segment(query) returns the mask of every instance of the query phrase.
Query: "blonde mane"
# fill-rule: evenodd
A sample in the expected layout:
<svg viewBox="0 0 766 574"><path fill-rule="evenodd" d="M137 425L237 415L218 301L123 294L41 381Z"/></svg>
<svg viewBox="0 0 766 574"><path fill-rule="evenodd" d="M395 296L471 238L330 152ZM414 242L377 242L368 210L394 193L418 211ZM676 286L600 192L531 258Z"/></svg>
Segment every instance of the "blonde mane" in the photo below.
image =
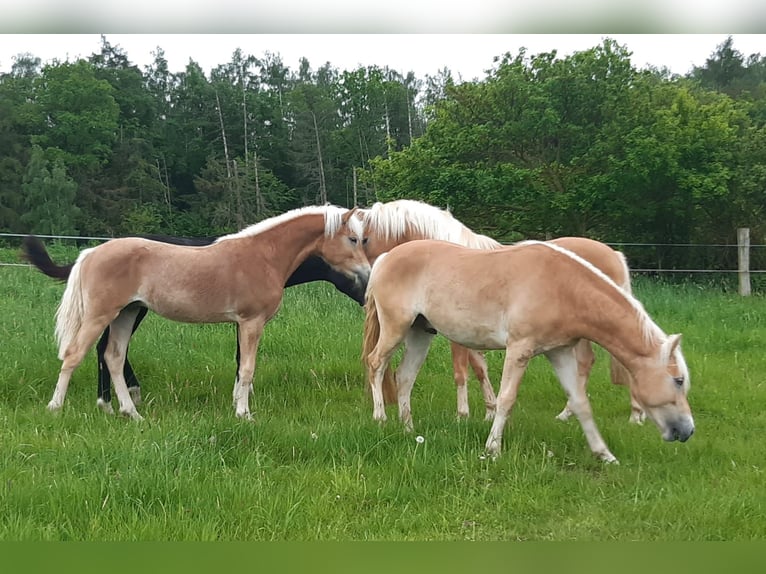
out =
<svg viewBox="0 0 766 574"><path fill-rule="evenodd" d="M608 276L595 266L588 261L571 251L552 243L532 240L528 240L514 244L517 245L542 245L567 256L581 264L610 285L628 301L635 311L640 325L643 338L645 342L652 344L661 343L666 339L666 335L647 313L642 304L633 295L622 288L618 285Z"/></svg>
<svg viewBox="0 0 766 574"><path fill-rule="evenodd" d="M255 224L249 226L238 232L222 236L217 239L216 243L226 240L247 237L257 235L286 222L305 215L320 214L325 217L325 236L334 236L342 225L342 217L350 210L334 205L325 205L323 206L308 206L291 210L277 216L263 220ZM348 223L360 236L363 230L361 223L355 218L350 218Z"/></svg>
<svg viewBox="0 0 766 574"><path fill-rule="evenodd" d="M426 239L442 240L477 249L495 249L503 245L489 237L475 233L455 218L449 211L416 200L402 199L385 203L377 202L371 208L362 210L365 226L388 240L398 240L405 236L408 231L415 233Z"/></svg>

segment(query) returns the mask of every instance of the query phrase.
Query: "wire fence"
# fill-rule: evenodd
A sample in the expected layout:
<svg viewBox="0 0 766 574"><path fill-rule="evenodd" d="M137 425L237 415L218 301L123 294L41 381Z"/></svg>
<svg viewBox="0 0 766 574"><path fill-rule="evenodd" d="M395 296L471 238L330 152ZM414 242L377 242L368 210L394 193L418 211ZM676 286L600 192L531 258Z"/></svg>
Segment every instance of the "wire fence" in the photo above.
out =
<svg viewBox="0 0 766 574"><path fill-rule="evenodd" d="M625 253L633 273L653 275L737 275L740 271L738 264L738 243L715 243L705 244L683 243L608 242L606 244ZM750 264L749 273L756 275L766 274L766 244L749 244ZM35 235L40 238L49 240L71 242L77 245L107 241L114 238L109 237L70 235ZM25 234L0 233L0 244L15 244L19 245ZM25 262L8 260L10 256L6 254L0 262L0 267L29 267Z"/></svg>

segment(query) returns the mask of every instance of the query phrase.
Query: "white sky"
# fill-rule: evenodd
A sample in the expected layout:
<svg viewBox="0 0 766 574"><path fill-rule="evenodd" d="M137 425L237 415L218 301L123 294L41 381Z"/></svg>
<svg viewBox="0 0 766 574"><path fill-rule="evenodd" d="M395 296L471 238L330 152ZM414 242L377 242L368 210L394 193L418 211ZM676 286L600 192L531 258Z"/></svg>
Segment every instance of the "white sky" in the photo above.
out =
<svg viewBox="0 0 766 574"><path fill-rule="evenodd" d="M297 71L299 57L307 57L314 70L328 61L339 70L351 70L360 65L386 66L404 73L412 71L421 79L445 67L464 80L484 77L484 71L492 67L494 57L509 52L516 54L521 47L526 47L529 55L556 50L561 56L598 46L605 37L611 37L632 52L631 63L640 68L650 65L669 68L673 73L684 74L695 65L701 66L729 34L494 34L106 34L106 38L113 45L120 45L133 63L144 69L153 59L151 53L158 45L163 49L172 72L182 71L191 58L207 73L211 68L229 61L234 50L239 47L246 54L261 56L267 51L280 54L285 65ZM84 57L100 50L100 34L0 34L0 72L8 72L17 54L29 52L47 62L55 58L63 61ZM757 52L766 56L766 34L732 34L735 48L746 56Z"/></svg>

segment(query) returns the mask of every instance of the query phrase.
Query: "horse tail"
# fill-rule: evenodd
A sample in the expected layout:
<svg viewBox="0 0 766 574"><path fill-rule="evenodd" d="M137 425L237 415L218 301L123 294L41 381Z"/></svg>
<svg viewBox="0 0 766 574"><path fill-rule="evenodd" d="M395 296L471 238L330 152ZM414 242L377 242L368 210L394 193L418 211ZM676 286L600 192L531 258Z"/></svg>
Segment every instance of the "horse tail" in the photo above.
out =
<svg viewBox="0 0 766 574"><path fill-rule="evenodd" d="M52 261L43 243L35 236L29 235L24 238L22 244L22 258L26 260L47 276L51 277L60 281L66 281L69 277L73 268L73 264L63 265L59 266Z"/></svg>
<svg viewBox="0 0 766 574"><path fill-rule="evenodd" d="M367 370L368 390L370 390L372 383L372 378L371 367L369 359L378 342L380 335L380 324L373 290L368 288L365 305L365 318L363 336L363 348L362 357ZM390 362L384 371L383 386L383 396L385 404L390 404L397 401L397 394L396 387Z"/></svg>
<svg viewBox="0 0 766 574"><path fill-rule="evenodd" d="M82 325L84 310L84 304L81 275L81 268L83 260L92 252L94 248L90 248L82 251L71 269L65 290L55 315L56 324L55 329L55 336L59 347L58 358L63 361L66 350L77 335Z"/></svg>
<svg viewBox="0 0 766 574"><path fill-rule="evenodd" d="M614 356L610 354L610 377L613 384L629 386L631 375L624 365L617 360ZM614 250L623 269L623 280L617 283L627 294L632 295L632 288L630 270L625 256L622 252Z"/></svg>

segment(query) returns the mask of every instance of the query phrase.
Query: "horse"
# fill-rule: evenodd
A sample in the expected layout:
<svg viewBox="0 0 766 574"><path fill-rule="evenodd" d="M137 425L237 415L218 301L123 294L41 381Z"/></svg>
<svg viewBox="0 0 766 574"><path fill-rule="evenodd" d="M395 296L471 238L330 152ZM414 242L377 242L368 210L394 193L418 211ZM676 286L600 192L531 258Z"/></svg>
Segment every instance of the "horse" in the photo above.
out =
<svg viewBox="0 0 766 574"><path fill-rule="evenodd" d="M666 335L647 313L639 302L588 261L555 244L543 242L530 242L488 251L471 249L443 241L422 240L403 243L375 262L368 284L362 356L373 398L373 419L382 422L386 420L383 386L395 387L400 419L407 430L413 429L410 396L417 374L425 359L435 330L450 340L473 349L505 349L504 365L493 423L484 448L495 458L501 451L503 429L515 401L522 377L530 358L542 354L549 359L568 398L568 404L581 424L591 451L604 462L617 462L597 429L586 393L578 380L577 342L582 339L594 341L616 357L630 373L631 392L666 441L687 441L694 432L694 423L687 397L690 385L689 372L680 347L681 334ZM393 381L390 366L392 355L403 342L405 349Z"/></svg>
<svg viewBox="0 0 766 574"><path fill-rule="evenodd" d="M385 203L378 202L368 209L358 210L364 222L366 238L365 251L371 264L382 254L401 244L418 239L434 239L446 241L472 248L494 250L505 246L485 235L475 233L447 211L418 200L401 199ZM485 405L485 420L490 420L494 417L496 397L488 375L487 363L482 353L451 342L451 350L457 397L457 416L463 418L469 415L468 393L467 389L468 365L473 369L480 383ZM553 243L565 247L596 266L630 294L630 273L624 255L601 242L581 237L567 237L552 240ZM595 357L590 342L583 340L578 345L576 351L579 367L581 385L585 388ZM610 373L613 384L629 386L629 373L610 355ZM637 401L631 398L632 410L629 421L641 424L644 416ZM566 406L556 417L561 420L567 420L573 411ZM386 388L385 400L387 404L397 401Z"/></svg>
<svg viewBox="0 0 766 574"><path fill-rule="evenodd" d="M370 266L363 249L363 229L353 210L328 205L299 208L250 226L239 232L221 237L207 247L181 246L139 238L118 238L81 252L71 270L56 316L55 332L62 364L54 393L47 407L52 411L61 410L72 374L100 333L108 326L110 330L104 357L119 401L119 412L136 420L141 419L129 392L122 372L129 341L140 307L145 307L171 320L193 323L235 322L238 328L240 361L232 395L236 417L251 419L249 401L258 344L265 325L278 311L287 278L311 255L320 256L334 269L365 286L370 272Z"/></svg>
<svg viewBox="0 0 766 574"><path fill-rule="evenodd" d="M364 305L364 292L359 283L336 271L319 256L310 256L290 275L285 284L285 288L313 281L328 281L337 289L361 305ZM52 261L43 244L36 236L26 236L22 243L22 257L48 276L66 282L74 264L58 265ZM111 397L111 379L104 357L109 335L109 327L106 327L96 346L98 371L97 405L107 413L112 414ZM162 235L140 235L145 239L187 246L206 246L216 241L218 237L177 237ZM131 396L136 405L141 404L141 386L126 355L123 373ZM140 307L132 328L133 334L148 312L147 307ZM237 367L240 360L238 342L237 344Z"/></svg>

